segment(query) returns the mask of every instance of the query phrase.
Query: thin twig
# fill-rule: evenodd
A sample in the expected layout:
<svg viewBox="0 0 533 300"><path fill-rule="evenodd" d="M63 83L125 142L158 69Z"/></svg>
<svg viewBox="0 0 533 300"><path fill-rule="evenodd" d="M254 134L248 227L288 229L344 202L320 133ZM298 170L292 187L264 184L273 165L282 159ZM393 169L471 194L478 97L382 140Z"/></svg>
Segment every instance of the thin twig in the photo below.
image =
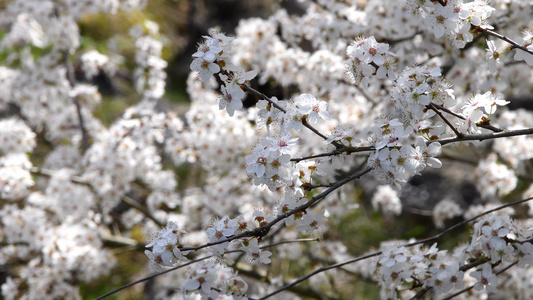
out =
<svg viewBox="0 0 533 300"><path fill-rule="evenodd" d="M412 34L408 36L392 39L385 38L383 37L378 40L378 42L390 44L394 44L399 43L406 41L412 40L414 38L418 35L423 33L423 31L417 31Z"/></svg>
<svg viewBox="0 0 533 300"><path fill-rule="evenodd" d="M459 270L464 272L465 271L480 265L487 263L487 259L482 258L475 261L466 265L460 266ZM433 287L431 286L426 286L419 290L411 299L410 297L411 300L416 299L421 299L424 294L433 289Z"/></svg>
<svg viewBox="0 0 533 300"><path fill-rule="evenodd" d="M303 160L307 160L317 158L323 157L334 156L342 154L344 154L348 155L352 153L360 152L375 151L375 147L371 146L366 146L364 147L347 147L339 148L330 152L327 152L308 156L291 158L290 160L294 162L298 162Z"/></svg>
<svg viewBox="0 0 533 300"><path fill-rule="evenodd" d="M301 238L303 239L290 240L282 241L266 245L260 247L260 249L265 249L273 247L280 245L294 243L313 242L320 242L320 238Z"/></svg>
<svg viewBox="0 0 533 300"><path fill-rule="evenodd" d="M122 202L135 209L142 213L145 216L154 222L161 227L165 227L165 224L160 221L154 216L144 207L139 203L130 197L123 195L120 199Z"/></svg>
<svg viewBox="0 0 533 300"><path fill-rule="evenodd" d="M363 89L358 86L360 85L354 85L354 86L359 93L370 103L371 103L373 107L377 104L377 101L376 101L369 96Z"/></svg>
<svg viewBox="0 0 533 300"><path fill-rule="evenodd" d="M268 97L268 96L261 92L255 89L248 85L244 84L242 86L248 91L260 98L261 98L267 101L274 107L284 113L286 113L286 110L284 109L275 102Z"/></svg>
<svg viewBox="0 0 533 300"><path fill-rule="evenodd" d="M402 206L402 211L405 212L417 215L431 217L433 216L433 211L420 209L413 207Z"/></svg>
<svg viewBox="0 0 533 300"><path fill-rule="evenodd" d="M458 131L448 119L443 116L441 112L437 109L433 103L430 103L427 107L434 111L449 127L453 130L457 137L463 137L464 135L464 134Z"/></svg>
<svg viewBox="0 0 533 300"><path fill-rule="evenodd" d="M89 147L89 136L87 131L82 113L82 108L78 96L74 96L73 101L76 108L77 116L82 136L81 142L82 152L83 154ZM75 87L76 83L73 66L69 59L69 54L67 50L62 50L61 52L63 57L63 61L65 66L66 72L66 77L68 81L71 89ZM54 13L56 18L59 18L60 14L59 9L59 4L56 2L54 6Z"/></svg>
<svg viewBox="0 0 533 300"><path fill-rule="evenodd" d="M122 202L144 214L145 216L153 221L158 225L162 227L166 226L162 222L158 220L145 208L135 200L125 195L120 198ZM93 187L90 182L87 181L81 177L77 176L70 176L69 178L70 182L88 187L92 192L96 194ZM52 177L55 171L41 168L34 167L30 169L30 172L34 174L48 177Z"/></svg>
<svg viewBox="0 0 533 300"><path fill-rule="evenodd" d="M497 129L501 131L491 133L473 134L467 135L465 134L461 137L446 138L435 140L428 140L425 144L430 144L436 142L442 145L459 142L470 141L480 141L508 137L524 135L533 135L533 128L524 128L526 129L505 130ZM367 146L363 147L345 147L337 149L333 151L302 157L291 158L291 161L298 162L304 160L312 159L321 157L334 156L342 154L348 155L352 153L362 152L366 152L375 151L375 147L371 146Z"/></svg>
<svg viewBox="0 0 533 300"><path fill-rule="evenodd" d="M150 212L136 201L125 195L121 197L121 201L131 207L133 207L160 226L164 227L165 225L154 217ZM81 177L77 176L70 176L69 179L70 182L88 187L92 192L96 194L93 187L90 182L87 181ZM30 170L31 173L38 175L49 177L53 177L55 171L42 168L33 167Z"/></svg>
<svg viewBox="0 0 533 300"><path fill-rule="evenodd" d="M159 276L173 271L190 265L210 258L215 257L215 255L211 255L205 257L188 262L155 274L149 276L130 283L120 287L103 295L96 298L95 300L103 299L104 298L136 284L149 280ZM299 239L295 240L283 241L272 244L266 245L259 248L263 249L283 244L292 243L309 242L320 241L317 237L316 239ZM244 250L232 250L224 252L223 255L233 253L240 252L244 252Z"/></svg>
<svg viewBox="0 0 533 300"><path fill-rule="evenodd" d="M480 134L464 135L463 137L447 138L432 141L428 141L425 143L429 144L433 142L437 142L441 144L441 145L445 145L451 143L467 141L481 141L491 139L524 135L529 135L533 134L533 128L528 128L524 129L520 129L491 133Z"/></svg>
<svg viewBox="0 0 533 300"><path fill-rule="evenodd" d="M516 48L526 52L532 55L533 55L533 51L530 50L526 47L505 36L488 29L483 28L479 26L474 27L480 31L492 36L493 36L506 42L512 45L511 49L512 48Z"/></svg>
<svg viewBox="0 0 533 300"><path fill-rule="evenodd" d="M334 300L334 298L326 297L322 294L311 288L296 287L292 287L286 291L288 291L306 299L315 299L320 300L329 299ZM263 281L267 284L272 284L271 280L266 276L254 271L247 269L240 268L236 266L232 268L240 274L238 275L243 275L249 278L258 280ZM254 300L254 298L246 297L250 300Z"/></svg>
<svg viewBox="0 0 533 300"><path fill-rule="evenodd" d="M125 247L131 248L137 250L144 250L145 248L145 244L139 242L133 239L106 233L99 233L99 236L102 241L106 246Z"/></svg>
<svg viewBox="0 0 533 300"><path fill-rule="evenodd" d="M436 108L454 116L460 119L465 120L467 119L465 117L458 114L441 105L439 105L432 103L432 105ZM490 130L494 132L501 132L504 130L488 124L477 124L478 127L484 128Z"/></svg>
<svg viewBox="0 0 533 300"><path fill-rule="evenodd" d="M300 161L312 159L316 158L333 156L340 155L342 152L343 151L335 150L334 151L312 155L295 158L291 158L290 161L296 162L300 162Z"/></svg>
<svg viewBox="0 0 533 300"><path fill-rule="evenodd" d="M463 289L462 290L451 295L447 297L442 299L443 300L448 300L453 298L457 296L470 290L475 286L473 285ZM497 275L498 275L506 271L517 264L518 262L518 260L512 263L496 273L494 274Z"/></svg>
<svg viewBox="0 0 533 300"><path fill-rule="evenodd" d="M464 120L467 119L463 116L456 113L445 107L444 106L432 103L434 107L438 108L440 110L445 111L445 112L454 116L460 119Z"/></svg>
<svg viewBox="0 0 533 300"><path fill-rule="evenodd" d="M179 265L170 269L148 276L120 287L107 293L96 298L95 299L95 300L99 300L107 297L129 287L143 282L154 278L159 276L173 271L193 264L210 258L214 256L212 255L211 255L185 263L186 264Z"/></svg>
<svg viewBox="0 0 533 300"><path fill-rule="evenodd" d="M48 177L53 177L53 176L56 171L42 168L34 167L33 166L30 170L31 173L37 175ZM92 185L81 177L77 176L70 176L69 179L71 182L76 184L83 185L89 187L92 191Z"/></svg>
<svg viewBox="0 0 533 300"><path fill-rule="evenodd" d="M222 239L218 241L207 243L203 245L195 247L186 247L179 249L182 251L194 251L208 247L221 244L242 238L251 237L263 237L267 235L272 227L276 224L294 214L303 211L312 206L319 203L321 201L332 192L349 182L359 178L373 170L370 168L369 168L347 177L334 183L330 187L314 197L304 204L297 207L289 211L279 215L273 220L261 227L243 232L239 234Z"/></svg>
<svg viewBox="0 0 533 300"><path fill-rule="evenodd" d="M456 224L442 232L432 237L425 239L412 243L405 245L405 247L408 247L426 243L433 242L439 239L444 235L453 230L459 227L477 219L481 217L491 213L508 207L513 206L533 200L533 196L525 199L502 205L496 208L487 211L483 213L469 219L460 222Z"/></svg>
<svg viewBox="0 0 533 300"><path fill-rule="evenodd" d="M286 110L284 109L276 103L263 93L249 86L250 85L243 84L242 86L248 91L257 96L267 101L273 106L277 109L286 114ZM324 140L327 140L327 136L321 133L304 119L303 121L302 119L302 124ZM341 148L344 146L343 145L335 141L334 140L331 144L335 146L337 148Z"/></svg>
<svg viewBox="0 0 533 300"><path fill-rule="evenodd" d="M338 268L343 266L349 264L362 260L376 256L381 254L381 250L378 254L374 253L356 258L348 261L329 266L320 268L298 279L287 285L283 286L283 287L272 292L262 297L257 299L258 300L263 300L268 298L279 293L300 283L317 274L327 271L331 269Z"/></svg>
<svg viewBox="0 0 533 300"><path fill-rule="evenodd" d="M439 155L439 159L447 159L453 161L465 163L469 164L474 166L478 164L478 161L471 159L463 155L463 156L452 155L449 153L440 152L442 153Z"/></svg>

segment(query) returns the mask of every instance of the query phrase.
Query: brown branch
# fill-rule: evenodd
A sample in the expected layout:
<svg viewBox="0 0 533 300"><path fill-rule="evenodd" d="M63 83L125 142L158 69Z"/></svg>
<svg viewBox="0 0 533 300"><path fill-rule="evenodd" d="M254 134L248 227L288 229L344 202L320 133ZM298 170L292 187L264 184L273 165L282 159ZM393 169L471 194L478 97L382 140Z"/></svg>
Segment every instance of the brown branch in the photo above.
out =
<svg viewBox="0 0 533 300"><path fill-rule="evenodd" d="M195 247L186 247L179 249L182 251L194 251L208 247L225 243L230 242L237 239L249 237L259 237L261 238L267 235L272 227L281 221L298 212L303 211L312 206L317 204L332 192L349 182L359 178L373 170L370 168L367 169L347 177L334 183L330 187L314 197L304 204L297 207L285 213L279 215L273 220L261 227L243 232L239 234L222 239L218 241L207 243L203 245Z"/></svg>
<svg viewBox="0 0 533 300"><path fill-rule="evenodd" d="M165 224L160 221L154 216L143 206L139 203L133 199L125 195L123 195L120 199L122 202L135 209L142 213L146 217L154 222L161 227L165 227Z"/></svg>
<svg viewBox="0 0 533 300"><path fill-rule="evenodd" d="M425 239L412 243L405 245L405 247L408 247L426 243L433 242L439 239L444 235L449 232L459 227L477 219L481 217L496 211L509 207L524 203L533 200L533 196L525 199L502 205L471 218L460 222L450 227L444 231L432 237Z"/></svg>
<svg viewBox="0 0 533 300"><path fill-rule="evenodd" d="M445 145L451 143L467 141L476 141L474 140L480 141L499 138L533 134L533 128L528 128L524 129L520 129L491 133L480 134L464 135L463 137L447 138L432 141L428 141L425 143L429 144L433 142L437 142L441 144L441 145Z"/></svg>
<svg viewBox="0 0 533 300"><path fill-rule="evenodd" d="M300 239L292 240L287 240L274 243L266 245L260 247L261 250L273 247L280 245L293 243L312 242L320 242L320 238L304 238Z"/></svg>
<svg viewBox="0 0 533 300"><path fill-rule="evenodd" d="M284 113L286 113L286 110L284 109L275 102L268 97L268 96L261 92L255 89L248 85L244 84L241 85L245 88L243 89L245 89L253 94L258 97L267 101L274 107Z"/></svg>
<svg viewBox="0 0 533 300"><path fill-rule="evenodd" d="M381 38L377 41L381 43L393 44L400 43L402 42L411 40L418 35L423 33L423 31L417 31L412 34L408 36L397 38L395 39L391 39L384 37Z"/></svg>
<svg viewBox="0 0 533 300"><path fill-rule="evenodd" d="M427 107L435 112L449 127L453 130L457 137L463 137L464 135L464 134L458 131L452 123L447 120L437 108L433 103L430 103L430 104L425 107Z"/></svg>
<svg viewBox="0 0 533 300"><path fill-rule="evenodd" d="M506 42L510 44L512 49L519 49L533 55L533 51L530 50L526 47L505 36L488 29L483 28L479 26L474 27L480 31L492 36L493 36Z"/></svg>
<svg viewBox="0 0 533 300"><path fill-rule="evenodd" d="M191 261L166 270L143 278L120 287L94 299L99 300L116 293L129 287L148 280L152 279L156 277L173 271L193 264L213 257L215 256L213 255L208 256ZM283 244L292 243L305 242L309 242L320 241L317 237L316 239L300 239L288 241L282 241L277 243L266 245L259 248L263 249ZM239 252L245 252L242 250L231 250L226 252L222 255Z"/></svg>
<svg viewBox="0 0 533 300"><path fill-rule="evenodd" d="M82 136L81 145L83 154L89 147L89 137L81 110L82 108L77 95L73 99L74 104L76 108L77 116ZM66 72L66 77L69 83L71 89L75 87L76 83L73 66L69 59L69 54L67 50L63 50L61 51L63 58L63 62L65 66ZM56 1L54 1L54 13L56 18L60 17L59 7L59 3Z"/></svg>
<svg viewBox="0 0 533 300"><path fill-rule="evenodd" d="M53 176L55 171L53 170L45 169L43 168L33 167L29 170L32 174L44 176L48 177L52 177ZM86 186L94 192L94 191L91 184L83 179L82 177L76 176L71 176L70 175L69 180L74 183Z"/></svg>
<svg viewBox="0 0 533 300"><path fill-rule="evenodd" d="M164 227L165 225L154 217L149 211L136 201L129 197L125 195L121 197L121 201L131 207L137 210L153 221L159 226ZM85 186L89 188L94 194L97 194L90 182L87 181L81 177L77 176L70 176L69 180L73 183ZM29 170L33 174L49 177L53 177L55 171L46 169L34 167Z"/></svg>
<svg viewBox="0 0 533 300"><path fill-rule="evenodd" d="M123 247L136 250L139 251L143 251L145 248L145 244L139 242L133 239L124 237L122 236L113 235L105 233L99 233L99 236L105 246L116 247Z"/></svg>
<svg viewBox="0 0 533 300"><path fill-rule="evenodd" d="M319 300L328 299L333 299L330 297L326 297L322 294L310 288L296 287L290 287L287 291L295 294L306 299L315 299ZM237 271L239 275L243 275L247 277L252 278L256 280L263 280L268 285L272 284L271 280L263 275L255 271L247 269L240 268L234 265L233 269ZM254 300L254 298L246 297L250 300Z"/></svg>
<svg viewBox="0 0 533 300"><path fill-rule="evenodd" d="M301 161L306 160L323 157L334 156L342 154L342 151L336 150L334 150L334 151L312 155L296 158L291 158L290 161L297 162Z"/></svg>
<svg viewBox="0 0 533 300"><path fill-rule="evenodd" d="M376 256L381 254L380 250L378 254L374 253L356 258L348 261L325 267L320 268L294 281L293 282L278 289L256 300L263 300L268 298L279 293L300 283L317 274L327 271L331 269L338 268L343 266L349 264L362 260Z"/></svg>
<svg viewBox="0 0 533 300"><path fill-rule="evenodd" d="M524 135L533 135L533 128L524 128L526 129L505 130L497 129L500 131L492 133L474 134L467 135L463 134L462 137L446 138L435 140L429 140L425 142L429 145L434 142L440 143L442 145L459 142L468 141L480 141L508 137ZM298 162L304 160L312 159L321 157L334 156L342 154L348 155L352 153L363 152L376 151L375 147L369 146L363 147L345 147L337 149L333 151L307 156L295 158L291 158L291 161Z"/></svg>
<svg viewBox="0 0 533 300"><path fill-rule="evenodd" d="M244 89L261 98L267 101L273 106L277 109L286 114L286 110L284 109L276 103L263 93L256 90L248 85L244 84L241 85L245 88ZM327 137L321 133L304 119L302 122L303 125L320 137L325 140L327 140ZM341 148L344 146L343 145L335 141L334 140L331 144L335 146L337 148Z"/></svg>
<svg viewBox="0 0 533 300"><path fill-rule="evenodd" d="M457 296L470 290L475 286L473 285L470 286L462 290L447 297L442 299L443 300L448 300L453 298ZM501 270L495 273L495 275L498 275L506 271L517 264L518 263L518 259L517 261L515 261Z"/></svg>
<svg viewBox="0 0 533 300"><path fill-rule="evenodd" d="M407 207L402 205L402 211L405 212L421 216L433 217L433 211L420 209L413 207Z"/></svg>
<svg viewBox="0 0 533 300"><path fill-rule="evenodd" d="M431 105L432 105L436 108L454 116L460 119L465 120L467 119L465 117L458 114L441 105L436 105L438 104L431 103ZM501 132L504 130L488 124L477 124L478 127L484 128L490 130L494 132Z"/></svg>
<svg viewBox="0 0 533 300"><path fill-rule="evenodd" d="M142 282L147 281L156 277L173 271L193 264L210 258L214 256L212 255L211 255L185 263L164 271L148 276L120 287L107 293L96 298L95 299L95 300L99 300L107 297L120 291L137 284Z"/></svg>
<svg viewBox="0 0 533 300"><path fill-rule="evenodd" d="M291 158L290 160L295 162L299 162L299 161L317 158L323 157L334 156L342 154L350 155L349 154L358 152L375 151L375 147L369 146L365 146L363 147L347 147L339 148L330 152L327 152L313 155L295 158Z"/></svg>

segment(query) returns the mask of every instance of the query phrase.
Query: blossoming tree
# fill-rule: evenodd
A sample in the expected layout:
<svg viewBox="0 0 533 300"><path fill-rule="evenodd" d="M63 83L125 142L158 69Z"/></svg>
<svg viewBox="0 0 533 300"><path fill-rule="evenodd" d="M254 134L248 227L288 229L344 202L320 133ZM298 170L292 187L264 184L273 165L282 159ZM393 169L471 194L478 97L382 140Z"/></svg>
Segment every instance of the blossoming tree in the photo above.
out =
<svg viewBox="0 0 533 300"><path fill-rule="evenodd" d="M533 292L533 245L529 213L512 209L528 203L532 196L533 114L525 109L507 109L512 100L533 94L533 25L531 0L406 0L300 1L304 14L292 15L282 8L268 18L241 20L232 37L214 29L208 31L191 58L187 89L192 104L183 117L156 106L165 93L167 63L161 58L163 39L156 24L148 21L130 28L127 40L135 45L133 85L140 99L108 127L94 114L102 98L96 87L76 79L74 64L87 80L104 71L111 76L124 68L118 36L111 39L104 52L83 47L78 23L86 13L109 13L142 8L145 1L12 0L3 7L0 20L4 33L0 43L3 59L0 68L0 256L5 278L1 288L4 299L81 299L80 285L108 274L115 266L117 246L145 252L145 264L154 274L131 284L136 286L155 277L158 281L153 297L183 299L349 298L349 285L356 281L372 281L383 299L438 297L483 298L502 295L528 300ZM427 168L447 169L448 148L459 152L475 149L471 177L483 200L483 205L461 205L444 195L431 211L439 235L411 240L383 240L379 248L356 254L342 241L359 238L330 234L331 227L366 200L385 216L400 215L404 209L399 195L413 177L424 178ZM195 186L178 189L175 167L197 165L203 171ZM458 227L469 234L450 248L440 248L439 239ZM363 178L374 179L378 186L365 190ZM446 230L445 220L458 217L464 219ZM508 203L519 195L523 200Z"/></svg>

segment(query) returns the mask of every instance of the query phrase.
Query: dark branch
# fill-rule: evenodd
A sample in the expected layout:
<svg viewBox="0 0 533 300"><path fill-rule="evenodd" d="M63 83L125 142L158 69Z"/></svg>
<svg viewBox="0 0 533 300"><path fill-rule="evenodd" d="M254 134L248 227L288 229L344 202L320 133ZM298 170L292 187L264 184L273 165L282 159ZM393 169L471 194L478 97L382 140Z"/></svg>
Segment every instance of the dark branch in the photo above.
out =
<svg viewBox="0 0 533 300"><path fill-rule="evenodd" d="M515 49L519 49L533 55L533 51L529 50L528 48L522 45L507 37L488 29L485 29L479 26L476 26L476 29L489 35L493 36L506 42L510 44L511 44L512 48Z"/></svg>
<svg viewBox="0 0 533 300"><path fill-rule="evenodd" d="M258 91L248 85L244 84L242 86L248 91L257 96L269 102L273 106L277 109L286 114L286 110L281 107L267 96L265 94ZM327 137L321 133L311 125L304 119L302 122L303 126L307 127L309 129L317 135L321 137L322 139L327 140ZM335 146L337 148L343 148L342 144L333 141L331 144Z"/></svg>
<svg viewBox="0 0 533 300"><path fill-rule="evenodd" d="M195 247L186 247L179 249L182 251L195 251L200 249L233 241L237 239L249 237L259 237L261 238L267 235L272 227L281 221L298 212L306 210L308 208L317 204L321 201L328 195L345 184L358 178L370 172L372 168L367 168L367 169L352 175L332 184L329 188L314 197L306 203L278 216L273 220L265 225L252 230L246 231L236 235L214 242Z"/></svg>
<svg viewBox="0 0 533 300"><path fill-rule="evenodd" d="M84 119L81 111L82 109L80 102L77 96L72 98L76 108L77 116L82 136L81 145L83 154L89 147L89 137L87 129L86 130ZM66 70L66 77L68 81L71 88L75 87L76 83L73 66L69 58L69 54L67 50L62 50L63 62L65 66ZM55 2L54 8L54 12L56 17L60 16L59 8L59 4Z"/></svg>
<svg viewBox="0 0 533 300"><path fill-rule="evenodd" d="M464 135L464 134L458 131L449 120L442 115L442 114L433 103L430 103L427 107L434 111L449 127L453 130L457 137L463 137Z"/></svg>

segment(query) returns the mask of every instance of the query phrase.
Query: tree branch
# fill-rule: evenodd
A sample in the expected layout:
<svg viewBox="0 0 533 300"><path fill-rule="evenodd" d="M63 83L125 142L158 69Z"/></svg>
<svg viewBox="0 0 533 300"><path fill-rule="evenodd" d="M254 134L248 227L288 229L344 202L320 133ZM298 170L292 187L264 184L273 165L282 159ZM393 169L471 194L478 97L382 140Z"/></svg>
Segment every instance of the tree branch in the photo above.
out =
<svg viewBox="0 0 533 300"><path fill-rule="evenodd" d="M453 298L457 296L470 290L475 286L473 285L470 286L462 290L447 297L442 299L443 300L448 300ZM497 275L498 275L506 271L517 264L518 262L519 261L514 261L514 262L504 268L496 273L494 274Z"/></svg>
<svg viewBox="0 0 533 300"><path fill-rule="evenodd" d="M429 140L425 143L429 145L434 142L440 143L442 145L459 142L470 141L480 141L499 138L533 134L533 128L524 128L526 129L505 130L497 129L501 131L490 133L474 134L466 135L462 134L462 137L445 138L436 140ZM298 162L304 160L312 159L321 157L334 156L342 154L348 155L352 153L363 152L376 151L375 147L371 146L359 147L346 147L337 149L333 151L303 157L291 158L291 161Z"/></svg>
<svg viewBox="0 0 533 300"><path fill-rule="evenodd" d="M124 203L140 212L149 219L151 220L161 227L165 227L166 224L163 223L156 218L144 207L139 203L130 197L124 195L120 198L123 203Z"/></svg>
<svg viewBox="0 0 533 300"><path fill-rule="evenodd" d="M152 279L156 277L173 271L193 264L210 258L215 257L215 255L210 255L208 256L191 261L163 271L143 278L120 287L116 289L98 297L94 300L99 300L116 293L129 287L148 280ZM300 239L288 241L283 241L272 244L266 245L259 248L263 249L283 244L292 243L305 242L309 242L320 241L317 237L316 239ZM223 255L232 253L241 252L245 252L242 250L231 250L223 253Z"/></svg>
<svg viewBox="0 0 533 300"><path fill-rule="evenodd" d="M267 96L264 93L260 92L246 84L242 84L242 85L246 90L259 97L269 102L273 106L277 109L286 114L286 110L273 101ZM327 140L327 137L321 133L315 128L311 125L305 120L303 120L302 123L303 125L320 137L325 140ZM343 145L337 142L334 141L330 144L334 145L337 148L341 148L344 146Z"/></svg>
<svg viewBox="0 0 533 300"><path fill-rule="evenodd" d="M447 138L431 141L425 142L428 144L433 142L437 142L441 144L441 145L445 145L451 143L467 141L476 141L474 140L481 141L491 139L524 135L529 135L533 134L533 128L527 128L525 129L518 129L492 133L480 134L464 135L463 137Z"/></svg>
<svg viewBox="0 0 533 300"><path fill-rule="evenodd" d="M81 110L82 108L77 95L72 98L76 108L77 116L82 136L81 144L82 150L83 154L89 147L89 137L88 132L85 126L84 119ZM69 83L71 89L75 87L76 83L73 66L69 59L69 54L67 50L63 50L61 51L63 58L63 62L65 66L66 70L66 77ZM57 19L60 15L59 8L59 4L54 0L54 13Z"/></svg>
<svg viewBox="0 0 533 300"><path fill-rule="evenodd" d="M462 266L458 269L464 272L465 271L488 262L487 261L487 259L479 259L475 261L466 265ZM420 290L411 298L409 299L421 299L424 294L433 289L433 287L427 286L425 286Z"/></svg>
<svg viewBox="0 0 533 300"><path fill-rule="evenodd" d="M296 158L291 158L290 160L295 162L299 162L299 161L317 158L323 157L334 156L342 154L350 155L349 154L358 152L375 151L375 147L371 146L366 146L364 147L345 147L339 148L330 152L327 152L314 155L307 156Z"/></svg>
<svg viewBox="0 0 533 300"><path fill-rule="evenodd" d="M194 260L172 268L143 278L125 285L118 288L98 297L94 300L99 300L107 297L120 291L137 284L140 283L144 282L159 276L173 271L193 264L210 258L214 256L212 255Z"/></svg>
<svg viewBox="0 0 533 300"><path fill-rule="evenodd" d="M449 127L453 130L457 137L463 137L464 135L464 134L458 131L453 124L450 123L448 119L443 116L442 114L433 103L430 103L427 107L434 111Z"/></svg>
<svg viewBox="0 0 533 300"><path fill-rule="evenodd" d="M466 119L465 117L458 114L441 105L436 105L438 104L431 103L431 105L438 109L443 111L456 117L463 120L467 120ZM501 132L504 130L493 126L489 124L481 124L476 126L483 128L496 132Z"/></svg>
<svg viewBox="0 0 533 300"><path fill-rule="evenodd" d="M368 173L373 169L368 168L367 169L347 177L334 183L327 189L314 197L306 203L278 216L273 220L261 227L251 230L246 231L236 235L219 240L219 241L207 243L203 245L195 247L185 247L179 249L182 251L194 251L208 247L221 244L245 237L263 237L267 235L272 227L281 221L294 214L317 204L321 201L328 195L345 184L358 178Z"/></svg>
<svg viewBox="0 0 533 300"><path fill-rule="evenodd" d="M483 32L487 34L495 37L504 41L512 45L511 49L512 48L516 48L526 52L532 55L533 55L533 51L530 50L522 45L507 37L488 29L483 28L479 26L474 27L479 31Z"/></svg>

